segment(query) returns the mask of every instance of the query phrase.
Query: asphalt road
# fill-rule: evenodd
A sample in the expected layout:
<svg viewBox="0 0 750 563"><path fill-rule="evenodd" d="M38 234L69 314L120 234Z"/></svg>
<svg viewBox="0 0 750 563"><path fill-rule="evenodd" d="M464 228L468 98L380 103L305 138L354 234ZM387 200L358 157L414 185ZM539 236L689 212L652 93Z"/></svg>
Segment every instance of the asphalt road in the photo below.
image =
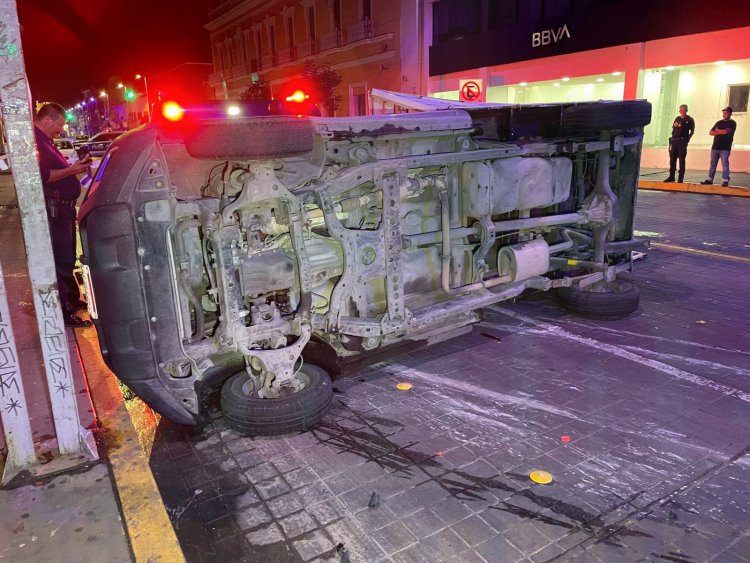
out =
<svg viewBox="0 0 750 563"><path fill-rule="evenodd" d="M215 410L206 425L193 431L161 421L152 440L151 465L187 561L396 561L577 561L750 562L750 301L747 297L750 255L750 199L677 193L640 192L636 229L653 238L654 246L626 277L641 286L641 308L627 319L605 322L577 318L561 309L550 294L533 295L486 310L484 320L467 335L439 345L373 362L335 381L334 407L321 426L311 432L268 439L243 438L228 430ZM536 484L528 477L532 470L545 470L553 476L552 484ZM397 382L413 383L411 391L397 391Z"/></svg>

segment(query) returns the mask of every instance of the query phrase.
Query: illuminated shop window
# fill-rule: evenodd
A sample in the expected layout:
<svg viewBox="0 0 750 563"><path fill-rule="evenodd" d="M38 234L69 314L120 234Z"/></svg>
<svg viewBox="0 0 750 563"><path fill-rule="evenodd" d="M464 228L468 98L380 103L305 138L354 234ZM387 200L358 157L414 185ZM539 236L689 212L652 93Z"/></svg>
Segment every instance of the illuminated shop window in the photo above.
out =
<svg viewBox="0 0 750 563"><path fill-rule="evenodd" d="M487 102L529 104L605 100L622 100L624 91L624 73L614 72L615 73L580 77L561 76L553 80L533 82L521 82L517 84L504 86L491 86L487 91Z"/></svg>
<svg viewBox="0 0 750 563"><path fill-rule="evenodd" d="M750 143L750 133L747 126L748 91L750 87L750 60L718 61L706 64L645 69L638 85L639 97L647 99L652 103L652 122L645 128L644 147L667 147L674 119L678 114L680 104L686 104L690 107L688 113L695 120L696 130L690 144L690 148L709 148L713 140L707 133L717 120L721 119L721 108L730 105L734 110L733 118L738 124L732 148L746 149Z"/></svg>
<svg viewBox="0 0 750 563"><path fill-rule="evenodd" d="M436 92L429 95L433 97L450 100L459 100L459 90L454 90L456 91L452 91Z"/></svg>

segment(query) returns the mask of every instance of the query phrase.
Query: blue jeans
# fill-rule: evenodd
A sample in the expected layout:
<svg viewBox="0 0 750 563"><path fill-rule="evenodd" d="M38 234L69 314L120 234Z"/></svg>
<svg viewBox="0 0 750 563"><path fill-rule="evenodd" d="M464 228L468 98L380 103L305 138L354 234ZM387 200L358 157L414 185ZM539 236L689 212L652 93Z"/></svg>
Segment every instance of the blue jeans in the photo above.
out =
<svg viewBox="0 0 750 563"><path fill-rule="evenodd" d="M719 150L711 149L710 167L708 173L708 180L713 181L716 171L718 162L721 157L722 164L722 180L728 182L730 179L729 160L730 150Z"/></svg>

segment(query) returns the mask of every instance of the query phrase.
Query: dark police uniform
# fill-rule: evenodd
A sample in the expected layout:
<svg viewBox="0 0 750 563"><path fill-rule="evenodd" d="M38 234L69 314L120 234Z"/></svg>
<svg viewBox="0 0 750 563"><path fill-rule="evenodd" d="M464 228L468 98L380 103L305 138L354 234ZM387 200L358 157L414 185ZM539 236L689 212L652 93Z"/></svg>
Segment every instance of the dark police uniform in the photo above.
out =
<svg viewBox="0 0 750 563"><path fill-rule="evenodd" d="M674 181L677 161L679 158L679 171L678 182L683 182L685 171L685 162L688 144L694 133L695 125L693 118L686 114L684 118L678 114L673 123L672 135L669 142L669 147L670 165L668 181Z"/></svg>
<svg viewBox="0 0 750 563"><path fill-rule="evenodd" d="M68 162L55 146L51 139L39 128L35 126L35 137L39 158L39 164L47 212L56 271L60 303L64 316L72 315L80 303L80 293L73 275L76 258L76 211L75 204L81 192L80 182L75 175L67 176L52 184L48 181L51 171L68 168Z"/></svg>

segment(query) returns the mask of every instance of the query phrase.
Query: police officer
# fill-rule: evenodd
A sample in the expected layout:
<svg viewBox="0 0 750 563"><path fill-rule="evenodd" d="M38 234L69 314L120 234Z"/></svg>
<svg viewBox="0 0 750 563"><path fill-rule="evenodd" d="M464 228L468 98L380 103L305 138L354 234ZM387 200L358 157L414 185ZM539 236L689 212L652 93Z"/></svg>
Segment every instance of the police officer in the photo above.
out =
<svg viewBox="0 0 750 563"><path fill-rule="evenodd" d="M49 103L41 107L34 118L36 143L56 271L60 303L65 325L75 327L90 326L91 322L74 315L77 310L84 307L86 303L81 301L78 286L73 275L76 257L76 202L82 190L77 175L85 172L90 164L90 160L78 161L71 165L55 146L52 139L60 134L65 124L65 110L59 104Z"/></svg>
<svg viewBox="0 0 750 563"><path fill-rule="evenodd" d="M683 183L685 172L685 162L688 144L694 133L695 125L693 118L687 115L688 105L684 104L679 106L679 114L675 119L673 123L672 134L669 141L669 147L670 165L669 176L663 182L674 182L677 161L679 158L679 171L678 182Z"/></svg>

